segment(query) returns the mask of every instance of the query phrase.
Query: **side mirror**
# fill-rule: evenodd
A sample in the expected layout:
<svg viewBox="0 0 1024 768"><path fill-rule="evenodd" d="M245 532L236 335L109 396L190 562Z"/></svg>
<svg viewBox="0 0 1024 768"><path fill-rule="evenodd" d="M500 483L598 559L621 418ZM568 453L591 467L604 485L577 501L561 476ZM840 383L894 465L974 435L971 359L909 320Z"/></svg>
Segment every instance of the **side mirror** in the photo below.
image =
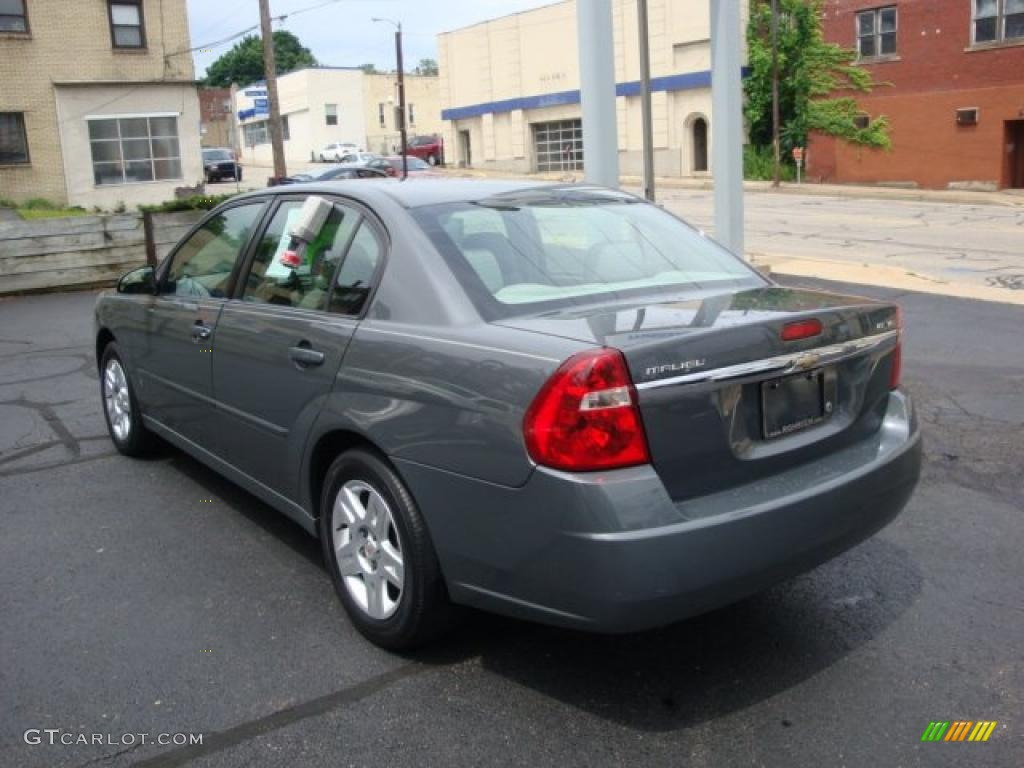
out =
<svg viewBox="0 0 1024 768"><path fill-rule="evenodd" d="M154 269L148 265L130 272L121 277L117 284L117 292L121 294L155 294L156 284L155 280Z"/></svg>

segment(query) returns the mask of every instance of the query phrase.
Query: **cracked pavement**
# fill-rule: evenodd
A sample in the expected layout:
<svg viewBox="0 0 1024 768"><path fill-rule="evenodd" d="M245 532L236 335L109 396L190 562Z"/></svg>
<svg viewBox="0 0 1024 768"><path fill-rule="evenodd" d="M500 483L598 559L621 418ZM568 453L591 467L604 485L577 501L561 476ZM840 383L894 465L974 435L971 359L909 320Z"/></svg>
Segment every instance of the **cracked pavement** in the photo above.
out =
<svg viewBox="0 0 1024 768"><path fill-rule="evenodd" d="M764 192L746 194L746 251L758 265L770 266L778 274L844 281L1024 305L1024 207L922 202L904 200L830 197ZM667 208L709 231L713 231L713 201L710 191L666 189L658 196Z"/></svg>
<svg viewBox="0 0 1024 768"><path fill-rule="evenodd" d="M0 766L123 766L454 765L931 766L1024 764L1024 557L1024 316L1020 307L863 286L832 286L800 278L794 282L897 299L906 317L905 380L924 422L926 458L922 482L906 511L883 532L829 564L738 604L669 628L637 636L597 637L472 614L449 641L425 653L399 658L363 642L340 610L315 542L289 520L170 447L149 461L117 456L105 433L92 354L90 293L0 299L0 711ZM202 747L26 745L22 734L29 728L58 728L68 733L204 733ZM932 719L998 720L987 744L921 744L920 735Z"/></svg>

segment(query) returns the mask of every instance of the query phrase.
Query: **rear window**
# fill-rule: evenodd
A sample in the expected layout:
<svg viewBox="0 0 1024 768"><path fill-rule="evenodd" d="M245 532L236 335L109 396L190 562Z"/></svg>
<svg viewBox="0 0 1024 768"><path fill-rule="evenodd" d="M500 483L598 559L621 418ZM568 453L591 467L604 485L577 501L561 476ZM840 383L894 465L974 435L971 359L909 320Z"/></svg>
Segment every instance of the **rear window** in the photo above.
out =
<svg viewBox="0 0 1024 768"><path fill-rule="evenodd" d="M561 189L497 197L474 203L447 204L416 209L413 214L484 315L493 318L532 313L574 305L638 297L643 295L765 285L765 280L741 260L704 235L658 207L620 193Z"/></svg>
<svg viewBox="0 0 1024 768"><path fill-rule="evenodd" d="M203 152L204 160L209 162L212 161L232 161L234 158L231 152L224 150L207 150Z"/></svg>

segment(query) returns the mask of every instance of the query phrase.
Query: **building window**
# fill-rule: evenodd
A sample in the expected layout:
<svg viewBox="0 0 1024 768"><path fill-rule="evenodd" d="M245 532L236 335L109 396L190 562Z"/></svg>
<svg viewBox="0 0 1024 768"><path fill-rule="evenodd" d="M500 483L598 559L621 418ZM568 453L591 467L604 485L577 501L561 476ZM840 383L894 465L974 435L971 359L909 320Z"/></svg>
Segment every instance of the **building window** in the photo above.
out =
<svg viewBox="0 0 1024 768"><path fill-rule="evenodd" d="M0 113L0 165L22 165L30 163L28 145L23 113Z"/></svg>
<svg viewBox="0 0 1024 768"><path fill-rule="evenodd" d="M579 170L583 170L583 153L582 120L577 119L535 124L533 125L537 172Z"/></svg>
<svg viewBox="0 0 1024 768"><path fill-rule="evenodd" d="M117 48L144 48L146 44L142 0L124 0L117 2L110 0L109 5L109 16L113 46Z"/></svg>
<svg viewBox="0 0 1024 768"><path fill-rule="evenodd" d="M329 126L338 126L338 109L337 104L325 104L325 110L326 124Z"/></svg>
<svg viewBox="0 0 1024 768"><path fill-rule="evenodd" d="M897 15L897 10L894 6L860 12L856 15L857 31L857 48L859 58L874 58L896 55Z"/></svg>
<svg viewBox="0 0 1024 768"><path fill-rule="evenodd" d="M973 0L973 43L988 43L1024 39L1024 0Z"/></svg>
<svg viewBox="0 0 1024 768"><path fill-rule="evenodd" d="M381 128L386 128L386 122L385 103L379 103L378 108L378 114L379 124Z"/></svg>
<svg viewBox="0 0 1024 768"><path fill-rule="evenodd" d="M269 121L265 120L257 122L249 123L243 126L243 139L246 146L250 147L254 147L258 145L270 143ZM290 128L288 115L282 115L282 133L284 141L290 141Z"/></svg>
<svg viewBox="0 0 1024 768"><path fill-rule="evenodd" d="M25 4L25 0L0 0L0 32L28 33L28 24Z"/></svg>
<svg viewBox="0 0 1024 768"><path fill-rule="evenodd" d="M408 106L408 122L410 126L415 125L415 105L411 102Z"/></svg>
<svg viewBox="0 0 1024 768"><path fill-rule="evenodd" d="M142 116L132 117L88 120L95 185L100 186L182 179L182 168L176 116Z"/></svg>

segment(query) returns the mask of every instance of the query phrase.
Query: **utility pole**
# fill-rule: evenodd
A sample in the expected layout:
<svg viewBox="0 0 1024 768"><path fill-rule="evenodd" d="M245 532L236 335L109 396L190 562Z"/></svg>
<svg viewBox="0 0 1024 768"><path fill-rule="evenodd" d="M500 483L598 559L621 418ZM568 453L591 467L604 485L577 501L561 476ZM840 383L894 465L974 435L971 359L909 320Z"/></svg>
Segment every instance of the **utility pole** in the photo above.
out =
<svg viewBox="0 0 1024 768"><path fill-rule="evenodd" d="M779 31L778 0L771 0L771 38L772 60L772 106L773 122L772 126L773 134L773 187L779 187L781 179L780 113L779 80L779 66L778 35Z"/></svg>
<svg viewBox="0 0 1024 768"><path fill-rule="evenodd" d="M577 12L585 180L591 184L618 187L619 181L615 75L614 66L614 41L611 0L578 0L576 4Z"/></svg>
<svg viewBox="0 0 1024 768"><path fill-rule="evenodd" d="M402 31L402 23L398 22L395 36L398 73L397 72L399 97L399 125L402 162L402 176L403 180L408 178L408 158L407 153L408 145L406 110L406 102Z"/></svg>
<svg viewBox="0 0 1024 768"><path fill-rule="evenodd" d="M273 157L275 183L287 176L287 172L284 153L283 134L277 85L276 64L269 4L269 0L259 0L265 74L269 107L269 128Z"/></svg>
<svg viewBox="0 0 1024 768"><path fill-rule="evenodd" d="M653 202L655 198L653 131L649 38L648 7L647 0L638 0L639 53L640 75L640 93L642 112L643 150L643 177L644 195L646 199Z"/></svg>
<svg viewBox="0 0 1024 768"><path fill-rule="evenodd" d="M397 66L397 85L399 93L399 105L396 123L400 133L400 152L402 160L402 179L408 179L408 159L407 155L408 145L404 64L402 34L402 27L401 22L385 18L373 17L372 22L382 22L391 24L396 28L395 39Z"/></svg>
<svg viewBox="0 0 1024 768"><path fill-rule="evenodd" d="M713 134L712 143L716 239L739 256L744 257L743 140L741 60L741 32L739 0L708 0L710 4L711 36Z"/></svg>

